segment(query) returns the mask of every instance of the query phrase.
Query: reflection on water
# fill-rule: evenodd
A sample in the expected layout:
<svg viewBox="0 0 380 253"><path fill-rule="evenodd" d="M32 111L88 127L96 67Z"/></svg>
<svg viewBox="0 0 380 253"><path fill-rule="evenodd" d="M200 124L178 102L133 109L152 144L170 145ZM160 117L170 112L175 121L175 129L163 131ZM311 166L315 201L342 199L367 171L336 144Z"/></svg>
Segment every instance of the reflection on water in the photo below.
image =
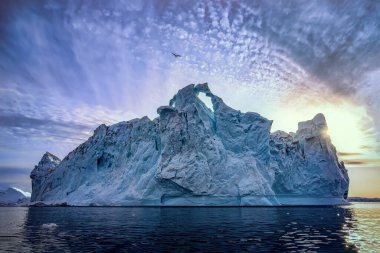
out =
<svg viewBox="0 0 380 253"><path fill-rule="evenodd" d="M380 203L357 203L352 207L350 207L352 214L351 218L346 217L344 222L342 225L341 233L345 235L345 239L347 244L358 249L361 252L380 252L380 240L379 242L380 234Z"/></svg>
<svg viewBox="0 0 380 253"><path fill-rule="evenodd" d="M292 251L325 252L375 252L379 247L380 203L362 204L357 204L346 207L324 207L234 208L103 208L97 207L35 208L0 208L0 249L18 252L86 251L90 252L99 251L136 251L140 252L151 251L170 251L174 249L182 251L251 251L258 252L263 251L288 252Z"/></svg>

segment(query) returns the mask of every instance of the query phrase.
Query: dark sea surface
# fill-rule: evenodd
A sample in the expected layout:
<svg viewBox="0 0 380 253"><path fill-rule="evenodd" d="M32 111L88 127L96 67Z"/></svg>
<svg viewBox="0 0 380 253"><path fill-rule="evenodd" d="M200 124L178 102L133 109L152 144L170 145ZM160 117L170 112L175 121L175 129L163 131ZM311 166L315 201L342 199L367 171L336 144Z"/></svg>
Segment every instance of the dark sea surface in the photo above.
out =
<svg viewBox="0 0 380 253"><path fill-rule="evenodd" d="M0 252L125 252L233 252L251 251L258 252L380 252L380 203L355 203L349 206L339 207L223 207L179 208L117 207L0 207Z"/></svg>

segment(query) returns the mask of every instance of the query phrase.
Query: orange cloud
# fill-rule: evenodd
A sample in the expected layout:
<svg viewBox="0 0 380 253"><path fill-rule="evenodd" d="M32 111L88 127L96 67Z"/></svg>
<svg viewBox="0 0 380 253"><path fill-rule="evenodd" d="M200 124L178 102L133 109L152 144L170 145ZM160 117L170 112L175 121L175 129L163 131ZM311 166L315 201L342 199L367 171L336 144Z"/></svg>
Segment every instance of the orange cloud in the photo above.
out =
<svg viewBox="0 0 380 253"><path fill-rule="evenodd" d="M343 160L345 164L350 165L380 165L380 159L346 159L348 160Z"/></svg>
<svg viewBox="0 0 380 253"><path fill-rule="evenodd" d="M354 152L338 152L338 156L357 156L362 155L362 153Z"/></svg>

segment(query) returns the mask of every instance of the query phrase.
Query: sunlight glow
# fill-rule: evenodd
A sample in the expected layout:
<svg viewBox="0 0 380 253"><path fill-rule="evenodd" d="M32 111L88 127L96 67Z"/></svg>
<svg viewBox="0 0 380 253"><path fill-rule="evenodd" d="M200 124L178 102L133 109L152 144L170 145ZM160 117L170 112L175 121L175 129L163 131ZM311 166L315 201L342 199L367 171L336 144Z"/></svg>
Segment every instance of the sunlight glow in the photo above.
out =
<svg viewBox="0 0 380 253"><path fill-rule="evenodd" d="M370 121L370 119L363 107L354 106L350 102L338 105L330 104L306 106L302 109L288 108L280 110L281 115L275 113L273 118L274 120L272 131L274 131L282 129L291 132L296 132L298 122L311 119L318 113L323 113L327 121L328 129L328 133L333 143L336 147L338 152L359 152L362 146L371 145L371 141L363 129L363 120Z"/></svg>
<svg viewBox="0 0 380 253"><path fill-rule="evenodd" d="M377 153L372 147L377 147L376 138L370 133L374 131L373 126L373 122L364 108L348 102L337 104L330 103L315 105L304 105L302 108L289 105L282 108L274 113L272 119L274 120L272 128L272 132L279 130L291 132L296 132L298 122L312 119L316 114L320 112L324 114L327 122L329 135L338 152L339 159L344 162L351 180L349 191L349 196L358 196L375 197L379 196L380 190L379 184L380 160ZM369 185L373 187L363 187L363 185Z"/></svg>

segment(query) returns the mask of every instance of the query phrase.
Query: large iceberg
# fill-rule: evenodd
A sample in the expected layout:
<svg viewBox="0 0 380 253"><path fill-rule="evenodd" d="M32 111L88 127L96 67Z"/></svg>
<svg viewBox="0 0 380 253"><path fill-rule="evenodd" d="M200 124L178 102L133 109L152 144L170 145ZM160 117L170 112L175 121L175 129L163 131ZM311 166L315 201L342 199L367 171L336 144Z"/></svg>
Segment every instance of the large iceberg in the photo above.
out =
<svg viewBox="0 0 380 253"><path fill-rule="evenodd" d="M297 132L289 134L281 131L270 133L272 121L252 112L243 113L227 106L222 99L212 93L207 84L187 85L175 95L168 106L158 107L158 117L151 121L148 117L118 123L110 126L100 125L94 132L93 136L70 153L61 161L51 153L46 153L32 172L32 201L55 204L64 203L71 205L113 205L193 206L216 205L221 206L328 205L346 204L349 180L344 164L340 162L328 135L325 117L320 113L311 120L299 123ZM206 95L212 102L211 109L200 99L199 94Z"/></svg>

